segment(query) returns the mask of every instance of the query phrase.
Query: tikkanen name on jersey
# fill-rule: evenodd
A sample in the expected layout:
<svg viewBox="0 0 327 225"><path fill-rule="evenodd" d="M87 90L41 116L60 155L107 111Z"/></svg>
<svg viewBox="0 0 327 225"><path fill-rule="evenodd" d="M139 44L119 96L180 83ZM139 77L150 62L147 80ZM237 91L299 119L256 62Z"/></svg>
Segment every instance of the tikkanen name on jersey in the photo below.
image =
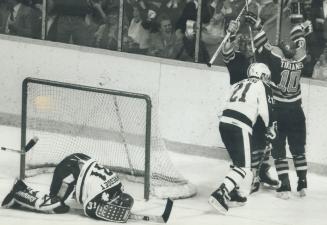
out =
<svg viewBox="0 0 327 225"><path fill-rule="evenodd" d="M297 70L301 70L303 67L303 63L300 61L291 61L288 59L282 59L281 62L281 66L283 69L294 70L292 71Z"/></svg>

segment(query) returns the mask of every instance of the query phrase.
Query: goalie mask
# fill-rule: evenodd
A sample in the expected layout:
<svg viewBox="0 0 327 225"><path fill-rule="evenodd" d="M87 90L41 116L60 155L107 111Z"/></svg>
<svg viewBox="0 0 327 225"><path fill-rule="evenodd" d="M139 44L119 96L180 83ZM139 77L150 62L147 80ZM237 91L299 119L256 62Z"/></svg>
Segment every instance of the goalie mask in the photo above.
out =
<svg viewBox="0 0 327 225"><path fill-rule="evenodd" d="M271 72L268 67L268 66L263 63L252 63L249 67L247 72L248 78L255 77L267 82L269 81L271 76Z"/></svg>

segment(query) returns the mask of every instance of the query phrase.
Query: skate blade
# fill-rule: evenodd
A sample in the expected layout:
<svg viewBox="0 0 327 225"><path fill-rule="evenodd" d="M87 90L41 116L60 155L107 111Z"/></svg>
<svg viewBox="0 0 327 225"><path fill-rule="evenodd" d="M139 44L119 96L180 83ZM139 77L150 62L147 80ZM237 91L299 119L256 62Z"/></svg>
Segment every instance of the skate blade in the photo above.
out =
<svg viewBox="0 0 327 225"><path fill-rule="evenodd" d="M245 202L241 202L231 201L227 201L227 206L230 208L242 207L243 206L247 203Z"/></svg>
<svg viewBox="0 0 327 225"><path fill-rule="evenodd" d="M280 188L281 184L280 182L276 185L271 185L263 182L261 183L264 188L276 190L276 189Z"/></svg>
<svg viewBox="0 0 327 225"><path fill-rule="evenodd" d="M227 211L214 197L210 196L208 202L213 208L217 210L220 214L224 215L228 212Z"/></svg>
<svg viewBox="0 0 327 225"><path fill-rule="evenodd" d="M306 188L301 189L303 190L298 191L300 197L305 197L306 195Z"/></svg>
<svg viewBox="0 0 327 225"><path fill-rule="evenodd" d="M284 200L288 200L290 197L290 192L288 191L284 191L286 192L278 192L276 196L279 198L283 199Z"/></svg>

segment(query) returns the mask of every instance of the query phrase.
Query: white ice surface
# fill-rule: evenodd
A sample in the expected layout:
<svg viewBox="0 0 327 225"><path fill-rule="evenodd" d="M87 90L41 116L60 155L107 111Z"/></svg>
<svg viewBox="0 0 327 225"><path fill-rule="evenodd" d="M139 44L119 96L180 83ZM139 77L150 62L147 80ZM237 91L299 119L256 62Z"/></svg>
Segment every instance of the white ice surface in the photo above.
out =
<svg viewBox="0 0 327 225"><path fill-rule="evenodd" d="M223 216L216 213L207 202L208 197L214 189L215 190L222 180L229 166L228 161L174 153L170 153L172 160L179 171L197 187L198 191L197 195L192 198L181 200L175 200L173 210L170 218L167 224L176 225L198 225L202 224L207 225L297 225L327 225L327 177L309 173L308 176L308 195L303 198L298 197L296 192L293 191L290 200L282 200L275 197L275 191L268 189L262 188L259 192L249 196L247 204L242 207L230 209L227 215ZM81 225L88 224L108 224L108 222L97 221L84 216L79 210L74 210L70 213L57 215L50 215L18 210L0 208L0 225L14 224L33 225L42 224L70 225L77 224ZM0 152L0 202L4 198L11 188L13 180L19 173L19 155L11 152ZM0 146L4 146L10 148L18 148L20 141L19 129L15 128L0 126ZM133 210L139 213L159 214L163 210L164 202L160 200L153 199L146 203L137 198ZM43 175L27 180L29 184L43 191L46 191L51 178L49 175ZM290 173L293 190L296 190L296 179L294 171ZM141 224L152 224L144 221L131 221L128 222L136 225Z"/></svg>

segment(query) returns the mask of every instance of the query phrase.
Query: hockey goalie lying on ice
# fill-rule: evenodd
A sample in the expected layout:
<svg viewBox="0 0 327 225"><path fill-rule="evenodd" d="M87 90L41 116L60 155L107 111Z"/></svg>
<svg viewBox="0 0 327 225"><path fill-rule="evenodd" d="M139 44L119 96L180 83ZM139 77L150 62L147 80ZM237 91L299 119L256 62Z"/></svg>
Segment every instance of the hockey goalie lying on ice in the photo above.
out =
<svg viewBox="0 0 327 225"><path fill-rule="evenodd" d="M121 182L117 175L102 166L85 154L80 153L76 153L67 157L60 162L55 169L52 180L49 194L44 194L29 187L21 180L17 180L9 193L2 202L2 206L8 208L25 208L47 213L64 213L68 212L70 208L63 202L72 194L78 203L82 205L86 216L97 219L115 222L126 222L129 218L134 201L132 197L128 194L123 192L123 187Z"/></svg>

